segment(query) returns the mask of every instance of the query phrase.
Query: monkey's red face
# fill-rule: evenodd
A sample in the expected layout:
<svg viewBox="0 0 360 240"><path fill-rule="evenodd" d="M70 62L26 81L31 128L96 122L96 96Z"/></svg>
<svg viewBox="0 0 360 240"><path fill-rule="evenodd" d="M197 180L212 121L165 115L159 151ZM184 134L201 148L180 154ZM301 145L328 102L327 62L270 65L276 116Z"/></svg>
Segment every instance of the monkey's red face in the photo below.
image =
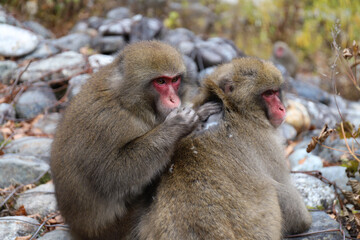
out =
<svg viewBox="0 0 360 240"><path fill-rule="evenodd" d="M278 47L276 50L276 56L280 58L283 56L284 52L284 51L283 47Z"/></svg>
<svg viewBox="0 0 360 240"><path fill-rule="evenodd" d="M261 94L261 95L264 100L267 107L267 112L270 123L276 128L277 127L283 122L285 118L286 112L285 108L280 98L280 94L279 90L268 90Z"/></svg>
<svg viewBox="0 0 360 240"><path fill-rule="evenodd" d="M157 78L152 81L152 83L155 89L160 95L160 102L163 108L168 109L173 109L179 107L181 103L180 99L178 96L178 91L181 81L181 76L177 75L179 76L168 77L170 76L162 76Z"/></svg>

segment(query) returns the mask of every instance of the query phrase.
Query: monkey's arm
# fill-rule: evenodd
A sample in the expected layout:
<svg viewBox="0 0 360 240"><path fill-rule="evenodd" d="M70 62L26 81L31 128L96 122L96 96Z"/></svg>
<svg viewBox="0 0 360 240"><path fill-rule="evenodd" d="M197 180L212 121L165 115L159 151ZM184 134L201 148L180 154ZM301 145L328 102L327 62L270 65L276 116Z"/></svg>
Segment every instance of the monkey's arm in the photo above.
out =
<svg viewBox="0 0 360 240"><path fill-rule="evenodd" d="M283 231L284 234L291 234L300 233L306 231L310 226L312 221L311 216L306 207L301 196L294 186L289 181L287 184L277 183L275 185L277 189L278 197L280 206L284 220Z"/></svg>

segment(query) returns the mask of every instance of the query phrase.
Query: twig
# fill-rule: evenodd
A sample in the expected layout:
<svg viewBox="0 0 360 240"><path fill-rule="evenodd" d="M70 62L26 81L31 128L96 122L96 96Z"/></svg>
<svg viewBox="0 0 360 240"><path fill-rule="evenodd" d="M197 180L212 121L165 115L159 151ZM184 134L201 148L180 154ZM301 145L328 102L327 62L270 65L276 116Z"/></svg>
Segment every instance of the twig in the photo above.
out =
<svg viewBox="0 0 360 240"><path fill-rule="evenodd" d="M15 81L12 85L9 95L11 96L11 100L12 98L12 96L13 92L21 77L29 67L33 60L30 60L29 62L23 71L21 71L21 72L18 76Z"/></svg>
<svg viewBox="0 0 360 240"><path fill-rule="evenodd" d="M35 238L38 234L42 227L46 225L44 224L49 220L54 218L60 214L58 213L53 216L46 218L40 225L36 231L29 240L31 240L35 239Z"/></svg>

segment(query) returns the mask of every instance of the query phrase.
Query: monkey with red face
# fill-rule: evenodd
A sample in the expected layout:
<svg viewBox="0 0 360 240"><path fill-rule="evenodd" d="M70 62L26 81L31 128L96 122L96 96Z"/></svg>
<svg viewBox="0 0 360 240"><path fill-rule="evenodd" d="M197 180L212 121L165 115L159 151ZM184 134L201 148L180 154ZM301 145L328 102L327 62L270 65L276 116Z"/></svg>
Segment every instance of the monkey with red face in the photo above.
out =
<svg viewBox="0 0 360 240"><path fill-rule="evenodd" d="M241 58L220 66L211 75L206 78L194 106L195 108L209 102L216 102L224 106L222 111L209 117L204 126L180 141L172 159L172 170L163 173L152 203L132 233L134 237L143 240L176 240L189 239L193 240L210 239L252 240L257 239L280 239L285 235L303 232L308 229L311 223L311 218L300 195L292 184L286 162L282 144L275 129L282 123L285 117L285 110L281 96L283 81L281 74L271 63L252 58Z"/></svg>
<svg viewBox="0 0 360 240"><path fill-rule="evenodd" d="M216 105L206 104L196 112L190 108L182 108L178 92L182 79L185 75L185 67L180 53L167 44L155 41L149 41L128 45L112 63L94 74L68 107L58 128L52 145L51 158L51 167L59 209L70 227L71 232L75 239L109 240L126 238L133 225L147 205L151 202L158 178L167 166L177 143L195 128L200 119L206 119L207 115L220 110Z"/></svg>

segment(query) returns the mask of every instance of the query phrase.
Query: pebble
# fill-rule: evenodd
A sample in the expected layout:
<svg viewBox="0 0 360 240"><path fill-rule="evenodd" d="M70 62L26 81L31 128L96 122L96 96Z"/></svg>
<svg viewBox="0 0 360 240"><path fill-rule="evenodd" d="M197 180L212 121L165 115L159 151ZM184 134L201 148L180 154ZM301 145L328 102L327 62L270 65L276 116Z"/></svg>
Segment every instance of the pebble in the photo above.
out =
<svg viewBox="0 0 360 240"><path fill-rule="evenodd" d="M0 24L0 55L8 57L19 57L30 53L35 50L35 49L39 43L39 39L37 35L27 30L17 27L5 24Z"/></svg>
<svg viewBox="0 0 360 240"><path fill-rule="evenodd" d="M36 220L35 219L23 216L8 216L6 217L0 217L0 239L5 240L14 240L18 238L26 236L31 235L36 232L37 228L38 228L40 223Z"/></svg>

